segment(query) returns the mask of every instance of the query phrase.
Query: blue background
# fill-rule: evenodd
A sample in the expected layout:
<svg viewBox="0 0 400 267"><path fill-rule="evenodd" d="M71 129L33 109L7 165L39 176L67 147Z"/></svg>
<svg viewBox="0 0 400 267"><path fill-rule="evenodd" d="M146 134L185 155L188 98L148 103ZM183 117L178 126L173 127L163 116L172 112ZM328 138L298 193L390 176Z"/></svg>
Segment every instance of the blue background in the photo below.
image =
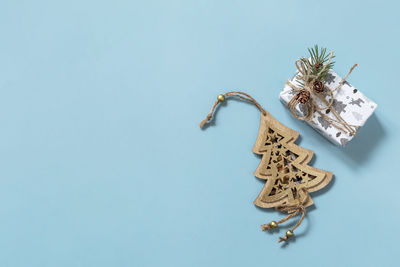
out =
<svg viewBox="0 0 400 267"><path fill-rule="evenodd" d="M400 37L399 4L394 1L136 1L109 0L28 1L2 0L0 8L0 266L58 266L296 266L396 266L399 253L399 196L398 152L400 148L398 115L399 92L398 71ZM197 126L208 112L217 95L231 89L243 90L251 94L279 121L301 133L299 145L315 151L314 167L334 171L335 177L330 187L313 197L316 204L296 233L297 237L287 245L278 245L277 240L284 230L274 234L261 232L259 226L282 215L276 212L257 208L252 203L264 185L252 174L261 160L251 152L259 127L259 113L255 107L232 101L220 108L213 126L202 132ZM335 147L308 126L294 119L277 98L285 82L294 73L294 61L316 43L334 50L337 56L335 70L343 76L354 62L360 64L348 80L379 105L375 114L346 149Z"/></svg>

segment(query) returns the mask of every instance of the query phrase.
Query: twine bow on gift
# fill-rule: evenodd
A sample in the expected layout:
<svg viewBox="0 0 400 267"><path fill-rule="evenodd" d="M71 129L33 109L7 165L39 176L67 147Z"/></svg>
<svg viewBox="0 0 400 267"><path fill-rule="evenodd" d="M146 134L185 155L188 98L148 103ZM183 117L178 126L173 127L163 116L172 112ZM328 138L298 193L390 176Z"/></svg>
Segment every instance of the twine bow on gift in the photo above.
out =
<svg viewBox="0 0 400 267"><path fill-rule="evenodd" d="M321 81L321 74L326 71L333 57L333 51L332 51L326 63L322 65L322 68L317 74L313 74L313 69L321 67L321 66L312 66L310 62L307 58L300 59L295 62L295 65L299 73L296 77L298 84L297 86L289 81L286 84L292 88L297 94L288 102L288 107L295 118L305 121L311 121L316 111L324 120L325 120L333 126L342 131L352 136L356 134L358 126L348 124L333 107L334 100L333 93L341 87L344 83L357 64L354 64L346 76L340 82L337 87L332 90ZM295 112L298 104L303 104L305 108L305 112L302 116ZM329 109L335 118L326 115L321 111ZM319 99L324 105L320 106L315 99Z"/></svg>

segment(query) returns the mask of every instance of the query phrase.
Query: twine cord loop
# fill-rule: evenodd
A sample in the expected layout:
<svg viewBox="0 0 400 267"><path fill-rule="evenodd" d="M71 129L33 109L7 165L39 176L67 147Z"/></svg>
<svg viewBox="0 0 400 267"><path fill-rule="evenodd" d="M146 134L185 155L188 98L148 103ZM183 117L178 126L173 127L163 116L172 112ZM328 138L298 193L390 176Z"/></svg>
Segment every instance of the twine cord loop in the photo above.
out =
<svg viewBox="0 0 400 267"><path fill-rule="evenodd" d="M259 110L263 115L266 115L267 113L257 101L252 97L248 94L240 91L230 91L228 92L223 94L224 97L228 99L230 97L236 97L244 101L254 104ZM214 112L218 104L222 102L223 101L217 100L216 100L211 109L209 113L204 120L200 122L199 126L202 128L211 120Z"/></svg>
<svg viewBox="0 0 400 267"><path fill-rule="evenodd" d="M285 241L293 235L293 231L298 228L304 219L306 215L306 207L310 197L307 188L304 186L298 186L297 189L295 196L294 194L295 201L290 204L284 204L275 207L276 210L282 212L286 212L289 214L273 224L265 224L260 227L263 231L271 229L277 227L277 225L281 224L293 218L301 213L301 215L299 219L293 227L287 232L285 237L280 237L279 242ZM244 92L236 91L230 91L222 95L218 96L217 101L215 101L210 111L204 120L200 124L200 128L201 128L212 119L215 110L218 104L222 102L231 97L235 97L247 102L254 104L264 116L268 115L267 111L263 109L261 105L252 97ZM300 64L300 68L302 68Z"/></svg>

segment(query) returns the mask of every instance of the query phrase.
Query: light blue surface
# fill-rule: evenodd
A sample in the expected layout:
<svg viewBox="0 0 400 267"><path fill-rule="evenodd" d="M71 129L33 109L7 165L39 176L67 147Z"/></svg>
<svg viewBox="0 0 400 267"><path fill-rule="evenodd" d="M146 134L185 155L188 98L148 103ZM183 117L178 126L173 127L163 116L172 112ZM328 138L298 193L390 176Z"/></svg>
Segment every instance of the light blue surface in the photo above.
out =
<svg viewBox="0 0 400 267"><path fill-rule="evenodd" d="M400 41L399 4L395 1L179 1L51 1L28 1L2 0L0 6L0 267L150 266L398 266L400 224L398 158L400 146L398 117ZM328 190L313 196L316 204L296 233L298 237L286 246L277 245L277 238L285 232L270 234L261 232L259 225L280 217L277 212L258 209L252 203L264 185L252 175L260 160L251 151L258 132L259 114L254 107L233 101L219 109L215 125L204 131L199 130L198 124L208 112L217 94L230 89L243 90L251 94L282 123L300 132L299 145L316 151L315 167L334 171L336 177ZM336 51L336 71L343 76L354 62L360 64L348 80L379 105L376 113L346 149L335 147L308 126L292 118L277 97L284 83L294 72L294 61L316 43Z"/></svg>

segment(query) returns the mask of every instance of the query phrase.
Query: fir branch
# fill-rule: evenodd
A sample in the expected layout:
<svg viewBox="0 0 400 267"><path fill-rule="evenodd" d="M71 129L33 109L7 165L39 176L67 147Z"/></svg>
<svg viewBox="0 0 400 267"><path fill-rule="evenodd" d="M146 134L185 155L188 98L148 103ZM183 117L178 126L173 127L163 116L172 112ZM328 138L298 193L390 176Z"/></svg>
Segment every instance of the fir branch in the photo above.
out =
<svg viewBox="0 0 400 267"><path fill-rule="evenodd" d="M310 55L310 58L304 58L300 59L306 64L304 65L308 68L310 66L312 67L311 74L316 76L319 75L319 80L324 81L330 69L333 67L335 62L330 61L327 67L326 67L322 73L321 72L323 68L323 66L327 63L328 59L329 61L330 53L325 52L328 50L325 48L319 48L317 44L312 48L308 48L308 51ZM331 57L334 58L335 56Z"/></svg>

